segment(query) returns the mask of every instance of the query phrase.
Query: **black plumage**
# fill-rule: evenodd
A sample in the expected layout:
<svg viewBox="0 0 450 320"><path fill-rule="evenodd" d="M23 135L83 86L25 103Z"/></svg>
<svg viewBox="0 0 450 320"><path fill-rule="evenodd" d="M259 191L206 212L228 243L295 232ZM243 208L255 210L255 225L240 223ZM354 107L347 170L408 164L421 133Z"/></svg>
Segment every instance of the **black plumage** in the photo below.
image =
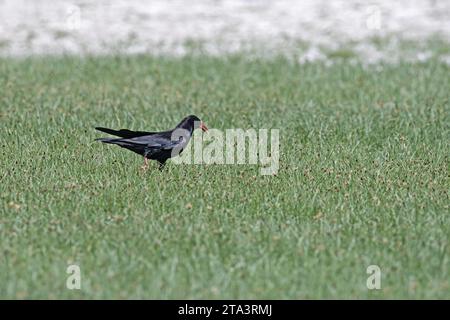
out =
<svg viewBox="0 0 450 320"><path fill-rule="evenodd" d="M161 170L164 166L166 161L170 158L176 156L181 153L188 143L195 129L200 128L204 131L208 130L205 124L195 115L191 115L184 118L174 129L161 132L156 132L134 131L126 129L116 130L100 127L95 127L98 130L121 138L100 138L95 140L110 144L114 144L132 151L143 156L145 161L144 168L148 167L148 159L159 161Z"/></svg>

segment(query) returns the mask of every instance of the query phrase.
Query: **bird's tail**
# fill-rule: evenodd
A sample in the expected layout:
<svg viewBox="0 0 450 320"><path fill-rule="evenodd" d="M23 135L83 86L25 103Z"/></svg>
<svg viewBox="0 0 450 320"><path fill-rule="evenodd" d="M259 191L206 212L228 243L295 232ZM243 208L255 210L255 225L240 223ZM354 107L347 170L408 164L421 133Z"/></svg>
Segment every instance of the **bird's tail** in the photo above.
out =
<svg viewBox="0 0 450 320"><path fill-rule="evenodd" d="M95 127L96 130L104 132L109 134L116 135L117 135L119 131L107 128L101 127Z"/></svg>
<svg viewBox="0 0 450 320"><path fill-rule="evenodd" d="M120 138L99 138L94 140L102 142L104 143L117 145L125 148L132 147L135 145L131 143L130 142Z"/></svg>
<svg viewBox="0 0 450 320"><path fill-rule="evenodd" d="M96 141L100 141L100 142L113 144L117 143L119 139L113 138L98 138L94 140Z"/></svg>
<svg viewBox="0 0 450 320"><path fill-rule="evenodd" d="M117 136L123 138L131 138L155 134L155 132L139 131L134 131L126 129L115 130L107 128L101 127L96 127L95 129L102 132Z"/></svg>

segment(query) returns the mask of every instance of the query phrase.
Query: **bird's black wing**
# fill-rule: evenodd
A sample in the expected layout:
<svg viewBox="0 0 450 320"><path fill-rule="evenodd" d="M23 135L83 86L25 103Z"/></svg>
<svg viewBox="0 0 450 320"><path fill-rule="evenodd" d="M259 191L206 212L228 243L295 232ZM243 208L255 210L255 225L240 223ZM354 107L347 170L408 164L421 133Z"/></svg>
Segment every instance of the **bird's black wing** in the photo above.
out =
<svg viewBox="0 0 450 320"><path fill-rule="evenodd" d="M165 135L165 133L156 133L152 135L141 136L132 138L100 138L95 140L106 143L115 144L124 147L142 149L151 150L149 149L160 150L170 150L180 145L181 144L185 143L186 139L180 136L178 140L172 140Z"/></svg>
<svg viewBox="0 0 450 320"><path fill-rule="evenodd" d="M177 137L179 138L173 141L166 131L161 133L157 133L152 135L144 136L137 137L128 139L118 139L122 142L138 146L139 145L144 146L149 149L169 150L174 148L186 141L185 137Z"/></svg>
<svg viewBox="0 0 450 320"><path fill-rule="evenodd" d="M156 134L156 132L135 131L130 130L126 129L115 130L107 128L99 127L97 127L94 129L110 134L127 139L144 136Z"/></svg>

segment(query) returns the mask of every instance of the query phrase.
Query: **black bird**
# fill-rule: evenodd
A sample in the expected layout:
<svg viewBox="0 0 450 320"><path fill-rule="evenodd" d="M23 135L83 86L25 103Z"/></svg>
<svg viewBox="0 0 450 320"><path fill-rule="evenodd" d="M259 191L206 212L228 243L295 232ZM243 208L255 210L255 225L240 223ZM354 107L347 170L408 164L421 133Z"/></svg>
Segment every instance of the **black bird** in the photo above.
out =
<svg viewBox="0 0 450 320"><path fill-rule="evenodd" d="M144 158L144 169L148 168L148 159L155 160L159 162L161 170L163 168L167 159L179 155L188 143L195 129L200 128L204 131L208 130L205 124L195 115L186 116L173 130L158 132L133 131L126 129L116 130L100 127L94 129L117 136L122 138L103 138L95 139L104 143L115 144L119 146L130 150L143 156Z"/></svg>

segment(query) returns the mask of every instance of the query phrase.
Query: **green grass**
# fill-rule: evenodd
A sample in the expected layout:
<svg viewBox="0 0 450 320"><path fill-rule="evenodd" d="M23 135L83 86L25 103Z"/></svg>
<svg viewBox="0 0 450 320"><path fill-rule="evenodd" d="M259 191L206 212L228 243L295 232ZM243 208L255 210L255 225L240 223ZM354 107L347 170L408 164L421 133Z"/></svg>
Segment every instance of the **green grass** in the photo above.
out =
<svg viewBox="0 0 450 320"><path fill-rule="evenodd" d="M0 59L0 251L0 298L9 298L424 298L450 298L449 146L450 99L450 67L434 60L424 63L367 68L343 62L327 67L319 63L300 65L278 58L251 61L240 56L217 58L197 56L181 58L133 57ZM261 176L257 165L169 165L161 174L154 165L146 174L139 171L143 158L120 148L92 141L104 135L93 130L95 126L155 130L170 128L191 112L201 117L210 128L280 128L280 170L277 176ZM82 290L66 290L66 268L71 262L81 266ZM366 268L373 264L380 266L382 273L382 290L366 289Z"/></svg>

